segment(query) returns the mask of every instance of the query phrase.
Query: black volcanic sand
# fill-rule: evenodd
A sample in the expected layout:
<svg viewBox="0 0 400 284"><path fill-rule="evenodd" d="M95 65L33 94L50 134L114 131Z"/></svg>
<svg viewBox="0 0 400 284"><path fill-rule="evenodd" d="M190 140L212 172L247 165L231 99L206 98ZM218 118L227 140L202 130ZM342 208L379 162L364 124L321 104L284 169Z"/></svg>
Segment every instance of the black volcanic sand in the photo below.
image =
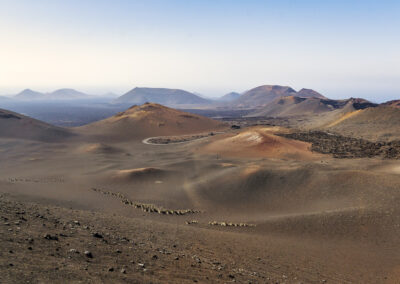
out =
<svg viewBox="0 0 400 284"><path fill-rule="evenodd" d="M132 141L101 145L101 151L87 151L93 142L86 142L82 139L63 143L45 143L11 139L0 139L0 283L100 283L220 283L235 282L250 283L397 283L400 278L400 213L398 207L400 199L400 162L379 157L369 158L336 159L327 154L318 160L308 161L271 158L232 158L216 154L199 155L196 151L211 141L219 139L219 135L185 143L165 145L146 145L138 141ZM193 213L183 215L158 213L144 208L156 208L173 211L191 209ZM136 208L133 204L144 204L148 207ZM219 225L208 225L215 220ZM123 203L127 198L132 204ZM111 148L119 151L106 151Z"/></svg>

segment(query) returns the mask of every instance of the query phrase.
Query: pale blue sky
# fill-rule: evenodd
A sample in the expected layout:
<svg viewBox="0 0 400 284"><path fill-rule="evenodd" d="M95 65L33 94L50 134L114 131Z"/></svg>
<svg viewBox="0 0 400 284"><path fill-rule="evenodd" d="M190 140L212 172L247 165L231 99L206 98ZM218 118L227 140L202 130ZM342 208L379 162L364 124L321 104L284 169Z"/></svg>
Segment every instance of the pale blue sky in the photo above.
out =
<svg viewBox="0 0 400 284"><path fill-rule="evenodd" d="M115 0L111 1L79 0L58 1L54 0L0 0L0 94L8 94L27 88L45 91L63 87L70 87L93 93L101 93L110 91L122 93L136 86L181 88L211 96L217 96L232 91L241 92L261 84L274 84L289 85L297 89L304 87L312 88L332 98L340 98L352 96L363 97L376 101L400 98L400 1L325 0L315 1L287 1L211 0L151 1Z"/></svg>

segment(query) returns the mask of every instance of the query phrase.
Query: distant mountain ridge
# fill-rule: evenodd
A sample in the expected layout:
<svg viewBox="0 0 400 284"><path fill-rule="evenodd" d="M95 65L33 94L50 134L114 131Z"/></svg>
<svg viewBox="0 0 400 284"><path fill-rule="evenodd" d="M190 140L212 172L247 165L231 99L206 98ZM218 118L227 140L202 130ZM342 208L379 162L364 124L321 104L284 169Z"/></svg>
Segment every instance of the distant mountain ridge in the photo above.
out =
<svg viewBox="0 0 400 284"><path fill-rule="evenodd" d="M113 103L118 104L137 104L137 105L149 102L161 104L167 106L192 105L203 105L211 103L212 101L201 97L187 91L179 89L157 88L153 88L137 87L114 100Z"/></svg>
<svg viewBox="0 0 400 284"><path fill-rule="evenodd" d="M64 89L59 89L49 93L43 93L31 90L32 89L26 89L15 95L14 98L18 99L27 100L37 100L52 99L50 100L57 99L65 100L72 99L82 99L90 97L90 95L78 91L73 89L67 88L62 88Z"/></svg>
<svg viewBox="0 0 400 284"><path fill-rule="evenodd" d="M14 98L21 99L40 99L44 98L45 95L46 94L35 91L34 91L30 89L26 89L22 91L14 96Z"/></svg>
<svg viewBox="0 0 400 284"><path fill-rule="evenodd" d="M256 117L260 116L273 117L285 117L305 115L310 115L322 113L340 109L348 108L350 110L355 110L364 109L370 107L374 107L379 106L366 100L358 98L353 98L342 100L337 100L325 99L314 97L285 96L287 97L279 97L274 100L263 107L258 109L246 116L251 117Z"/></svg>

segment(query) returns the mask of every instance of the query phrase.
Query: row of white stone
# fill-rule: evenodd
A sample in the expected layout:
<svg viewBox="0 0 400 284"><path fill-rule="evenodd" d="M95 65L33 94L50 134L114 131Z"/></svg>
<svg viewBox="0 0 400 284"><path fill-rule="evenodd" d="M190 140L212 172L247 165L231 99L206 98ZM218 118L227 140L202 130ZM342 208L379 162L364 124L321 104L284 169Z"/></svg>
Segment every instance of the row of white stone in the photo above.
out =
<svg viewBox="0 0 400 284"><path fill-rule="evenodd" d="M106 195L110 195L120 199L123 204L132 206L136 208L140 209L145 212L162 214L165 215L183 215L199 213L201 212L196 210L190 209L176 209L178 210L170 209L166 209L162 207L159 207L153 204L149 204L136 202L130 200L122 194L117 192L118 193L114 192L106 191L96 188L91 189L95 191Z"/></svg>
<svg viewBox="0 0 400 284"><path fill-rule="evenodd" d="M223 226L240 227L253 227L257 226L255 224L241 223L224 222L223 222L212 221L207 224L214 226Z"/></svg>

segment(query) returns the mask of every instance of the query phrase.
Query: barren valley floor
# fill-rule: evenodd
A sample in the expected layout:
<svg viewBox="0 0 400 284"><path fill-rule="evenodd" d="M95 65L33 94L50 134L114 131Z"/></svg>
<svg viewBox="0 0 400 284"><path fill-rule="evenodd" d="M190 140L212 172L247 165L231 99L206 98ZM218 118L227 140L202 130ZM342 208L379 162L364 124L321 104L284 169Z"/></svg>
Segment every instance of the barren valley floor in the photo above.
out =
<svg viewBox="0 0 400 284"><path fill-rule="evenodd" d="M117 142L100 142L78 138L65 142L44 143L25 140L1 139L0 194L0 282L6 283L212 283L399 283L400 275L400 213L398 208L400 176L400 163L396 160L384 160L380 157L368 158L336 159L328 155L311 152L311 144L273 135L277 128L262 127L245 129L181 143L160 146L143 144L141 139ZM219 147L222 143L231 149L237 147L236 151L222 151Z"/></svg>

